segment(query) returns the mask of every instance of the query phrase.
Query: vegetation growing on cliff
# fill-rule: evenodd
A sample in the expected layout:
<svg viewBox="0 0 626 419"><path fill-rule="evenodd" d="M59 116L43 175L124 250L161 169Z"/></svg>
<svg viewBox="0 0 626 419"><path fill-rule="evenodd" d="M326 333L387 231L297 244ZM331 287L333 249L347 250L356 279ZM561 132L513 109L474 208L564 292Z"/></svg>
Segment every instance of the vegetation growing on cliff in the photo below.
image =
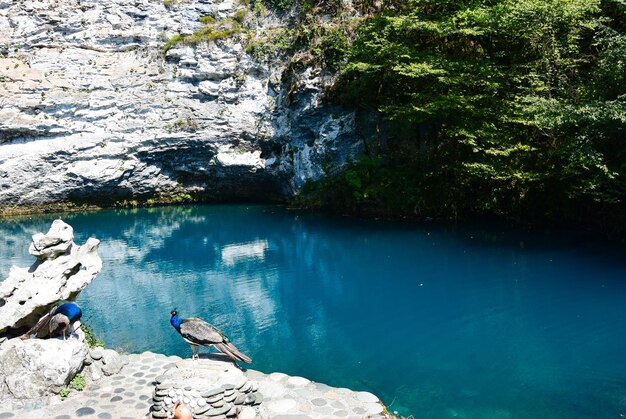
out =
<svg viewBox="0 0 626 419"><path fill-rule="evenodd" d="M204 16L199 19L203 26L189 35L183 35L179 34L175 35L166 42L162 48L165 53L175 45L179 43L194 45L203 42L207 42L221 39L225 39L243 32L241 22L245 16L246 10L241 10L232 17L218 20L211 16Z"/></svg>
<svg viewBox="0 0 626 419"><path fill-rule="evenodd" d="M396 0L377 7L372 1L355 3L364 15L353 30L347 30L339 7L320 1L269 1L270 6L285 7L298 3L301 10L321 11L334 17L327 26L345 38L335 46L332 63L341 73L328 98L379 116L377 140L369 143L366 155L339 175L307 190L305 205L331 206L344 210L368 210L393 214L413 214L425 216L460 217L469 214L497 215L518 219L547 218L591 222L615 229L624 229L626 184L626 3L622 0ZM306 25L292 39L302 39L311 25ZM301 20L312 19L309 11Z"/></svg>

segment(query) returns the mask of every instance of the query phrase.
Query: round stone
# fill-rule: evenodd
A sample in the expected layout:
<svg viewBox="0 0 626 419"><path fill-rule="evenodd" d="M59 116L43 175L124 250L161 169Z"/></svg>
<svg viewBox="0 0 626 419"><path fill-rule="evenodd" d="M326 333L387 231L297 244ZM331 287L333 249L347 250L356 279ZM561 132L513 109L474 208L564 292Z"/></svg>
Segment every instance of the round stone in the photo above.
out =
<svg viewBox="0 0 626 419"><path fill-rule="evenodd" d="M120 396L115 396L110 399L110 402L116 402L122 400L122 397Z"/></svg>
<svg viewBox="0 0 626 419"><path fill-rule="evenodd" d="M363 402L368 403L376 403L380 400L375 395L369 392L363 391L356 393L358 399Z"/></svg>
<svg viewBox="0 0 626 419"><path fill-rule="evenodd" d="M75 412L76 416L80 417L87 416L91 415L95 413L95 411L93 408L89 407L84 407L77 409Z"/></svg>
<svg viewBox="0 0 626 419"><path fill-rule="evenodd" d="M211 406L217 408L222 407L225 403L223 399L220 399L213 403L211 403Z"/></svg>
<svg viewBox="0 0 626 419"><path fill-rule="evenodd" d="M252 404L256 401L256 397L255 394L249 394L245 396L244 403L247 404Z"/></svg>
<svg viewBox="0 0 626 419"><path fill-rule="evenodd" d="M207 398L207 402L212 404L213 403L218 401L219 400L223 399L223 393L219 393Z"/></svg>
<svg viewBox="0 0 626 419"><path fill-rule="evenodd" d="M353 412L359 415L362 415L366 413L368 411L362 407L358 406L358 407L353 408Z"/></svg>
<svg viewBox="0 0 626 419"><path fill-rule="evenodd" d="M229 411L230 410L232 406L229 404L224 404L224 406L217 408L212 408L207 411L207 415L210 416L215 416L222 415Z"/></svg>
<svg viewBox="0 0 626 419"><path fill-rule="evenodd" d="M279 399L286 391L285 387L281 384L276 382L270 381L266 381L268 382L264 382L260 390L263 394L269 398Z"/></svg>
<svg viewBox="0 0 626 419"><path fill-rule="evenodd" d="M198 406L198 404L196 400L197 399L191 399L189 403L189 405L192 409Z"/></svg>
<svg viewBox="0 0 626 419"><path fill-rule="evenodd" d="M341 402L337 400L333 401L331 404L332 408L333 407L340 410L345 409L345 405Z"/></svg>
<svg viewBox="0 0 626 419"><path fill-rule="evenodd" d="M232 417L236 416L238 409L238 407L236 406L232 406L228 412L226 412L226 416L228 417Z"/></svg>
<svg viewBox="0 0 626 419"><path fill-rule="evenodd" d="M316 398L311 400L311 403L316 406L323 406L327 404L327 401L324 399L320 398Z"/></svg>
<svg viewBox="0 0 626 419"><path fill-rule="evenodd" d="M211 407L210 405L206 405L204 406L200 406L196 409L195 413L196 415L200 415L208 411Z"/></svg>
<svg viewBox="0 0 626 419"><path fill-rule="evenodd" d="M114 391L114 393L120 394L118 393L122 393L126 390L123 388L116 388Z"/></svg>
<svg viewBox="0 0 626 419"><path fill-rule="evenodd" d="M14 414L12 413L4 413L0 415L1 418L9 418L14 416ZM61 416L57 416L53 419L70 419L72 418L68 415L59 415Z"/></svg>
<svg viewBox="0 0 626 419"><path fill-rule="evenodd" d="M100 419L112 419L112 415L111 414L107 412L99 413L97 417Z"/></svg>
<svg viewBox="0 0 626 419"><path fill-rule="evenodd" d="M168 392L168 396L173 398L174 397L178 394L176 393L175 389L171 388L170 389Z"/></svg>
<svg viewBox="0 0 626 419"><path fill-rule="evenodd" d="M338 410L334 412L334 416L340 417L344 417L348 416L348 412L344 410Z"/></svg>
<svg viewBox="0 0 626 419"><path fill-rule="evenodd" d="M161 384L166 380L166 376L164 375L160 375L156 377L155 377L154 381L158 383L156 384Z"/></svg>
<svg viewBox="0 0 626 419"><path fill-rule="evenodd" d="M269 375L269 378L274 381L280 381L285 378L288 377L286 374L282 373L273 373Z"/></svg>
<svg viewBox="0 0 626 419"><path fill-rule="evenodd" d="M235 389L239 390L248 382L247 379L248 378L242 377L239 382L235 383Z"/></svg>
<svg viewBox="0 0 626 419"><path fill-rule="evenodd" d="M311 381L307 379L302 377L299 377L295 376L297 377L292 377L288 378L287 382L292 385L297 386L303 386L309 383Z"/></svg>
<svg viewBox="0 0 626 419"><path fill-rule="evenodd" d="M90 350L90 357L94 360L100 360L103 356L104 350L101 348L103 347L96 347Z"/></svg>
<svg viewBox="0 0 626 419"><path fill-rule="evenodd" d="M228 402L232 402L233 401L237 398L238 394L238 393L233 392L232 394L227 396L225 394L224 399L224 401Z"/></svg>
<svg viewBox="0 0 626 419"><path fill-rule="evenodd" d="M206 398L210 398L215 396L220 395L220 399L223 392L223 389L221 388L216 388L209 390L202 393L201 396Z"/></svg>
<svg viewBox="0 0 626 419"><path fill-rule="evenodd" d="M199 398L195 401L197 401L197 406L200 407L206 406L207 402L204 398Z"/></svg>
<svg viewBox="0 0 626 419"><path fill-rule="evenodd" d="M163 402L167 405L172 405L173 403L173 401L171 397L166 397L168 396L164 397Z"/></svg>

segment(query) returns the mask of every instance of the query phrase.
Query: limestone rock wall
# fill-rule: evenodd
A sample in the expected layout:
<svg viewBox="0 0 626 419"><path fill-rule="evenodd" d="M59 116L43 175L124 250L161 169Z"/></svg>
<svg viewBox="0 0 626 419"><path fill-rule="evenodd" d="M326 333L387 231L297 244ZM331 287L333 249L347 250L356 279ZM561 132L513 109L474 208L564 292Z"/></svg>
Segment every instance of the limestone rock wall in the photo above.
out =
<svg viewBox="0 0 626 419"><path fill-rule="evenodd" d="M162 0L0 0L0 209L67 201L99 203L122 199L197 193L220 199L268 198L295 193L306 181L321 178L330 167L340 166L362 150L362 143L355 131L354 114L342 108L325 106L321 101L324 76L312 69L304 69L298 76L297 88L283 82L284 63L257 63L245 52L243 35L194 46L177 45L164 54L161 46L176 33L189 34L200 27L200 16L229 17L245 6L233 0L180 0L167 7ZM256 18L250 30L260 32L283 23L275 17Z"/></svg>

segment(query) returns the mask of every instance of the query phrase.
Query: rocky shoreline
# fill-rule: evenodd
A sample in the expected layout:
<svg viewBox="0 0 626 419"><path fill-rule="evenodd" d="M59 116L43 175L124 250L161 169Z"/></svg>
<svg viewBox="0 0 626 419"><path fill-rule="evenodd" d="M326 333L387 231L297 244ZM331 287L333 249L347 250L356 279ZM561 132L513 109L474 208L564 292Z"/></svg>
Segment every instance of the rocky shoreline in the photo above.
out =
<svg viewBox="0 0 626 419"><path fill-rule="evenodd" d="M63 400L57 395L52 396L45 402L22 402L8 408L5 402L0 409L0 418L43 418L66 419L89 417L104 419L119 418L166 418L168 411L155 406L164 402L174 387L172 383L189 383L171 392L175 397L179 394L191 402L194 394L206 401L194 411L194 418L219 419L234 417L241 419L266 418L387 418L391 416L377 397L369 392L357 392L343 388L335 388L300 377L289 376L281 373L266 374L253 370L242 371L234 367L232 363L224 360L217 354L208 355L196 361L146 352L141 354L118 355L121 369L113 375L104 375L98 380L92 381L81 391L73 391ZM255 394L255 401L246 403L245 397L238 403L237 397L242 394Z"/></svg>
<svg viewBox="0 0 626 419"><path fill-rule="evenodd" d="M43 418L68 419L80 417L115 418L170 418L175 401L180 401L188 405L197 419L310 418L384 418L391 417L380 400L373 394L332 387L300 377L293 377L280 373L265 374L259 371L242 369L220 354L206 354L195 360L146 352L141 354L124 354L97 346L90 348L84 333L77 323L68 338L24 339L24 331L60 300L73 297L93 280L102 267L102 262L97 253L99 241L91 237L82 247L73 243L73 228L60 220L55 220L48 233L34 235L29 251L37 259L30 268L13 268L8 278L0 284L0 391L0 418Z"/></svg>

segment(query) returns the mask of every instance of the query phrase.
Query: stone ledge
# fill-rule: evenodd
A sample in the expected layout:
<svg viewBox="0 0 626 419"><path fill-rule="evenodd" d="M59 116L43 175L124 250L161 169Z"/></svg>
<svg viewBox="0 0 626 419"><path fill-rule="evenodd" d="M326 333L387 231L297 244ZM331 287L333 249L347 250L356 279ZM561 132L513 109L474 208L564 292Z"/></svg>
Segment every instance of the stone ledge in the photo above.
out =
<svg viewBox="0 0 626 419"><path fill-rule="evenodd" d="M239 378L263 397L260 404L243 406L239 412L239 419L296 418L351 418L391 418L381 401L374 394L332 387L300 377L295 377L280 373L267 374L253 370L240 371L218 354L209 354L196 361L147 352L141 354L121 355L124 366L119 373L89 385L81 392L73 391L67 399L55 401L49 405L34 409L21 408L12 410L2 410L7 406L0 407L0 418L33 418L70 419L82 417L90 417L102 419L148 417L158 384L177 381L190 374L198 378L205 374L224 375L230 378ZM215 382L219 381L219 377L214 377Z"/></svg>

